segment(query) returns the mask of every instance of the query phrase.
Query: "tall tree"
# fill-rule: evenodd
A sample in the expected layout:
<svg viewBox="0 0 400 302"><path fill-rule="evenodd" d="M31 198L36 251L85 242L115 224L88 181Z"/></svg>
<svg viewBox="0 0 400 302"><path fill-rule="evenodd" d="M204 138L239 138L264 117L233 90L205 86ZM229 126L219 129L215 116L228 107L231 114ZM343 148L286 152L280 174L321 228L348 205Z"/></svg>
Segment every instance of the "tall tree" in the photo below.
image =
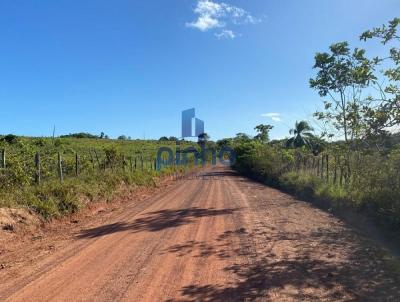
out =
<svg viewBox="0 0 400 302"><path fill-rule="evenodd" d="M258 134L254 137L256 139L262 142L263 143L265 143L269 141L269 133L272 128L273 130L273 126L268 124L260 124L255 127L254 130L256 130Z"/></svg>
<svg viewBox="0 0 400 302"><path fill-rule="evenodd" d="M252 137L249 135L245 133L237 133L235 137L234 137L232 141L233 143L238 145L252 141Z"/></svg>
<svg viewBox="0 0 400 302"><path fill-rule="evenodd" d="M379 92L379 96L374 98L371 97L371 102L376 105L369 108L368 107L367 116L369 135L376 136L388 134L387 130L392 127L400 125L400 89L399 85L400 79L400 46L399 48L400 37L397 31L400 24L400 18L394 18L393 20L389 21L387 25L383 25L364 32L360 37L360 40L366 41L374 38L379 40L384 45L390 45L388 52L389 54L383 58L376 57L374 60L375 64L380 65L385 62L382 76L386 79L387 86L383 87L377 81L375 84Z"/></svg>
<svg viewBox="0 0 400 302"><path fill-rule="evenodd" d="M344 138L347 142L359 137L362 133L362 111L366 105L367 99L362 96L363 89L368 86L370 82L376 79L373 73L374 69L374 62L369 60L365 56L365 50L356 48L352 52L346 41L330 45L330 52L318 53L315 56L315 63L313 68L318 70L316 77L310 80L310 87L318 91L320 97L329 97L324 102L324 111L319 111L314 114L318 119L332 125Z"/></svg>

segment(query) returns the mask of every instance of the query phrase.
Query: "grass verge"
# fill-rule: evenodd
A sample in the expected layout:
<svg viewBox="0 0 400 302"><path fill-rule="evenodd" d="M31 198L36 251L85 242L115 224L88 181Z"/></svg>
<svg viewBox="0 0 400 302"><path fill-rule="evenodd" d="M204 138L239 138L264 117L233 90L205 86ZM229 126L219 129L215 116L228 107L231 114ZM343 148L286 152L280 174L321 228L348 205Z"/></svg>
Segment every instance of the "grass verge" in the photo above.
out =
<svg viewBox="0 0 400 302"><path fill-rule="evenodd" d="M27 208L32 210L41 216L44 220L48 220L77 212L88 203L103 200L112 201L116 194L122 186L138 187L141 186L154 187L158 178L173 172L172 169L165 169L160 172L149 170L129 172L122 172L104 171L89 175L81 175L77 178L67 178L63 182L52 180L44 182L36 186L25 186L15 187L11 190L0 190L0 207L11 208Z"/></svg>

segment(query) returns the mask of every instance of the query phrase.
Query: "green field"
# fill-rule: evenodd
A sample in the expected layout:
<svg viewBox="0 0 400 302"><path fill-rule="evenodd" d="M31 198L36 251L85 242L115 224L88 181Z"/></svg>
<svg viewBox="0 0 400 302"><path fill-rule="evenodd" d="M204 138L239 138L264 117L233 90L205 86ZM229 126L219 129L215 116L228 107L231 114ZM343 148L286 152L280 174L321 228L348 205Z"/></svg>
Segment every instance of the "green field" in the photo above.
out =
<svg viewBox="0 0 400 302"><path fill-rule="evenodd" d="M165 146L175 151L176 147L176 141L134 140L117 140L93 138L37 138L8 136L0 139L0 146L1 154L5 153L4 162L1 155L0 172L0 207L27 207L37 212L45 218L49 218L75 212L87 202L94 201L105 198L111 200L115 193L124 185L135 186L154 186L156 178L165 173L171 173L173 168L165 168L160 171L156 171L155 162L158 148ZM182 148L193 144L186 142L182 142Z"/></svg>

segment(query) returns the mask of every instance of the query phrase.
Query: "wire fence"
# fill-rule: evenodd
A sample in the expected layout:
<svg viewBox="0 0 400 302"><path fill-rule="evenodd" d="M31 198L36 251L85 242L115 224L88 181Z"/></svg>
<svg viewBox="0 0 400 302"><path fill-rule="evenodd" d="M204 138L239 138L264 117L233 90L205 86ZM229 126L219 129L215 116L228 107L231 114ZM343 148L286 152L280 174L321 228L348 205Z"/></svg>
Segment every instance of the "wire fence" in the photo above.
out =
<svg viewBox="0 0 400 302"><path fill-rule="evenodd" d="M136 154L126 155L110 150L100 151L95 149L79 152L55 152L57 153L47 151L31 153L25 152L9 152L5 149L0 151L0 185L4 186L12 182L15 184L39 184L44 181L57 179L62 182L67 178L72 177L78 177L82 174L88 174L109 171L117 173L122 172L149 171L156 170L156 160L155 155L143 154Z"/></svg>
<svg viewBox="0 0 400 302"><path fill-rule="evenodd" d="M373 181L373 185L380 183L385 182L385 186L392 186L396 188L400 187L400 164L399 160L388 155L367 154L360 152L350 152L338 154L328 153L321 154L317 156L311 155L307 155L299 152L294 155L294 160L290 161L282 161L281 173L293 171L313 175L319 178L328 184L332 184L343 187L354 186L359 186L367 183L367 180Z"/></svg>

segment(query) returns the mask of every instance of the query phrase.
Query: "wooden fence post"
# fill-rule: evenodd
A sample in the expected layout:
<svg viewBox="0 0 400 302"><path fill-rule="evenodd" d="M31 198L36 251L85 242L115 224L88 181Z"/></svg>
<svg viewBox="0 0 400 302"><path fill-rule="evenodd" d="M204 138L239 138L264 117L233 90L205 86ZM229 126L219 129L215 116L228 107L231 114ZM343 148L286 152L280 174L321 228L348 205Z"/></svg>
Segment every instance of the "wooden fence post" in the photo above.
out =
<svg viewBox="0 0 400 302"><path fill-rule="evenodd" d="M353 172L353 181L354 183L358 183L359 181L358 176L361 175L360 172L361 165L360 158L360 152L358 152L356 151L354 155L354 163L355 161Z"/></svg>
<svg viewBox="0 0 400 302"><path fill-rule="evenodd" d="M312 174L315 174L315 157L313 157L312 164Z"/></svg>
<svg viewBox="0 0 400 302"><path fill-rule="evenodd" d="M101 169L101 164L97 153L96 150L93 150L96 156L96 159L98 163L99 169ZM104 166L104 171L105 169L105 164Z"/></svg>
<svg viewBox="0 0 400 302"><path fill-rule="evenodd" d="M2 151L2 161L1 159L2 164L2 168L6 168L6 151L4 148Z"/></svg>
<svg viewBox="0 0 400 302"><path fill-rule="evenodd" d="M90 151L89 151L91 159L93 170L95 170L95 163L92 152Z"/></svg>
<svg viewBox="0 0 400 302"><path fill-rule="evenodd" d="M322 178L324 171L324 155L322 155L320 159L318 161L318 167L319 173L319 177Z"/></svg>
<svg viewBox="0 0 400 302"><path fill-rule="evenodd" d="M340 186L344 185L343 184L343 168L341 164L340 158L340 154L338 157L338 161L340 172Z"/></svg>
<svg viewBox="0 0 400 302"><path fill-rule="evenodd" d="M79 157L77 152L75 155L75 175L78 176L79 174Z"/></svg>
<svg viewBox="0 0 400 302"><path fill-rule="evenodd" d="M344 185L346 185L348 181L348 166L347 155L344 155L343 164L343 176L344 182L343 180Z"/></svg>
<svg viewBox="0 0 400 302"><path fill-rule="evenodd" d="M134 164L135 171L137 168L137 157L135 157Z"/></svg>
<svg viewBox="0 0 400 302"><path fill-rule="evenodd" d="M338 160L337 159L337 155L335 155L335 159L334 174L334 179L333 181L335 185L337 181L337 164Z"/></svg>
<svg viewBox="0 0 400 302"><path fill-rule="evenodd" d="M328 184L329 182L329 156L327 153L326 158L326 178Z"/></svg>
<svg viewBox="0 0 400 302"><path fill-rule="evenodd" d="M320 176L321 180L323 178L324 164L324 155L322 155L321 158L320 174Z"/></svg>
<svg viewBox="0 0 400 302"><path fill-rule="evenodd" d="M347 169L346 174L346 183L347 185L350 184L351 180L351 174L350 159L350 155L348 154L347 153L346 160Z"/></svg>
<svg viewBox="0 0 400 302"><path fill-rule="evenodd" d="M144 170L144 166L143 157L141 157L141 170L143 171Z"/></svg>
<svg viewBox="0 0 400 302"><path fill-rule="evenodd" d="M38 151L35 155L35 169L36 167L35 182L39 185L41 182L41 161L40 154Z"/></svg>
<svg viewBox="0 0 400 302"><path fill-rule="evenodd" d="M58 169L60 181L63 182L64 179L62 165L62 160L60 152L58 152Z"/></svg>

